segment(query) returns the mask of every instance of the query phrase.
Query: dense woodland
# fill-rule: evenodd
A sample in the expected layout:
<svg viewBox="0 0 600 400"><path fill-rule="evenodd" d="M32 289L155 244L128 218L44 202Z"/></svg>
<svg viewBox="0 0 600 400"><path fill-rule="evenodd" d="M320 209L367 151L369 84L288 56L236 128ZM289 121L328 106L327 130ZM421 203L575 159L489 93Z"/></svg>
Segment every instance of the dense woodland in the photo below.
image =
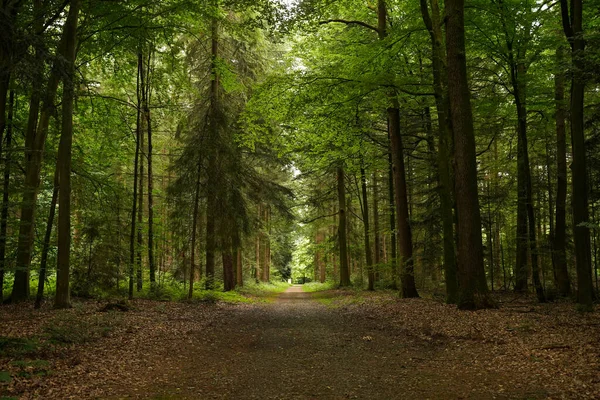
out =
<svg viewBox="0 0 600 400"><path fill-rule="evenodd" d="M35 299L37 308L47 301L59 309L71 306L71 297L100 297L109 292L127 298L160 298L171 292L188 299L208 290L233 290L246 282L317 281L369 289L395 289L401 297L433 296L464 309L495 307L491 291L534 292L539 303L571 296L582 310L590 310L598 295L600 192L600 14L598 1L458 0L369 1L183 0L156 1L2 0L0 15L0 146L3 193L0 220L0 299L9 304Z"/></svg>

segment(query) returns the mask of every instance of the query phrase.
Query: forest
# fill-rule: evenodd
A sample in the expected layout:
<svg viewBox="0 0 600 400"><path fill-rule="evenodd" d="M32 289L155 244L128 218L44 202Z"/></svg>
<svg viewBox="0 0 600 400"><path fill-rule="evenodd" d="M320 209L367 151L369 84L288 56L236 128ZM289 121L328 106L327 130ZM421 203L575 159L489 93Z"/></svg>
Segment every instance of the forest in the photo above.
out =
<svg viewBox="0 0 600 400"><path fill-rule="evenodd" d="M507 398L600 398L600 0L125 0L0 0L0 181L3 189L0 210L0 399L28 398L332 398Z"/></svg>

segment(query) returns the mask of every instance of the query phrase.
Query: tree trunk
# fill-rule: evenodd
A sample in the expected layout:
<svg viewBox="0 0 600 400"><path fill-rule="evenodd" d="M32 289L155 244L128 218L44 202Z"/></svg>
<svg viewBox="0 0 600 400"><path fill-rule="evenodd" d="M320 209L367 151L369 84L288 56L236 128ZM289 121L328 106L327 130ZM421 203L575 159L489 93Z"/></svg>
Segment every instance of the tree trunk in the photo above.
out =
<svg viewBox="0 0 600 400"><path fill-rule="evenodd" d="M153 188L152 141L152 130L151 117L149 105L150 99L150 90L151 86L150 79L150 66L152 54L150 49L148 55L147 66L142 65L141 83L142 85L142 98L143 112L146 123L148 142L147 146L148 178L148 239L148 252L149 278L152 291L156 283L156 278L154 254L154 247L153 216L154 212L153 195ZM146 74L143 73L146 69Z"/></svg>
<svg viewBox="0 0 600 400"><path fill-rule="evenodd" d="M197 172L196 185L195 190L194 205L192 222L191 243L191 253L189 281L190 281L189 286L188 299L192 299L193 295L195 275L195 264L196 244L196 240L198 228L199 200L200 192L200 177L201 167L199 163Z"/></svg>
<svg viewBox="0 0 600 400"><path fill-rule="evenodd" d="M8 224L9 198L10 172L12 160L11 153L12 136L13 128L14 98L14 91L11 89L9 99L6 134L5 161L4 170L3 193L2 205L0 217L0 305L3 301L3 293L6 259L7 228Z"/></svg>
<svg viewBox="0 0 600 400"><path fill-rule="evenodd" d="M324 236L319 227L316 233L316 246L317 248L315 256L315 268L314 266L315 272L314 279L315 283L318 279L322 284L325 280L320 278L324 276L323 272L324 270L324 262L323 258L324 258L322 246L324 240Z"/></svg>
<svg viewBox="0 0 600 400"><path fill-rule="evenodd" d="M566 246L566 208L567 186L567 162L566 157L567 153L565 120L567 113L564 94L565 86L565 76L562 72L555 74L555 91L556 111L555 115L557 146L556 154L557 164L556 218L554 231L553 252L556 280L556 284L558 291L561 296L569 296L571 293L571 285L567 267ZM557 69L561 68L563 49L559 48L557 51Z"/></svg>
<svg viewBox="0 0 600 400"><path fill-rule="evenodd" d="M594 294L592 282L591 267L590 233L588 227L581 225L589 222L588 205L588 175L586 157L584 123L584 101L585 79L583 75L585 68L585 61L584 57L585 43L582 26L583 17L582 12L583 7L582 0L570 0L570 8L565 0L561 0L562 22L566 36L570 43L572 60L571 97L571 122L570 120L573 159L572 166L572 176L573 194L572 199L575 251L578 289L577 296L577 302L584 310L591 310Z"/></svg>
<svg viewBox="0 0 600 400"><path fill-rule="evenodd" d="M401 297L407 298L419 297L416 287L414 273L414 264L412 242L412 235L409 218L409 209L407 196L406 173L404 164L404 160L402 138L400 132L400 115L396 100L393 107L387 108L391 142L391 148L394 165L393 172L395 192L395 199L397 231L399 244L399 258L401 285Z"/></svg>
<svg viewBox="0 0 600 400"><path fill-rule="evenodd" d="M348 260L347 239L347 228L346 205L345 183L344 179L345 177L343 167L339 166L337 169L337 182L338 204L339 209L338 214L339 221L338 228L338 234L340 258L340 286L343 287L351 286Z"/></svg>
<svg viewBox="0 0 600 400"><path fill-rule="evenodd" d="M79 0L71 0L69 12L65 27L65 35L66 39L64 57L65 55L65 77L63 81L62 110L62 129L59 146L57 168L59 172L59 206L57 235L58 239L57 269L56 288L54 308L67 308L71 306L70 301L69 275L70 271L71 229L71 167L73 132L73 116L75 76L75 63L77 47L77 23L80 4Z"/></svg>
<svg viewBox="0 0 600 400"><path fill-rule="evenodd" d="M232 249L231 238L227 238L222 251L223 276L224 278L224 291L232 291L235 287L235 283L234 262L233 258Z"/></svg>
<svg viewBox="0 0 600 400"><path fill-rule="evenodd" d="M254 273L253 277L254 277L256 283L260 282L259 281L261 264L260 266L260 242L261 244L260 238L261 234L259 229L261 228L259 226L256 234L255 249L255 261L256 259ZM260 215L261 206L259 203L258 208L258 215Z"/></svg>
<svg viewBox="0 0 600 400"><path fill-rule="evenodd" d="M240 235L237 229L234 231L233 243L236 254L236 285L242 288L243 284L243 273L242 244L241 240Z"/></svg>
<svg viewBox="0 0 600 400"><path fill-rule="evenodd" d="M374 263L377 269L381 261L381 244L379 232L379 198L378 181L377 172L372 173L373 201L373 225L374 247ZM375 280L379 280L378 274L379 274L376 270Z"/></svg>
<svg viewBox="0 0 600 400"><path fill-rule="evenodd" d="M444 255L444 268L446 288L446 303L456 305L458 297L458 288L456 266L456 258L454 244L454 235L452 205L452 196L451 155L452 130L449 119L449 108L445 65L446 61L446 55L443 46L443 39L441 18L438 0L431 0L431 15L426 0L420 0L422 17L430 35L432 50L433 80L434 95L436 102L436 107L438 118L438 152L437 157L438 179L438 192L440 200L440 212L442 219Z"/></svg>
<svg viewBox="0 0 600 400"><path fill-rule="evenodd" d="M144 181L144 157L145 153L144 144L144 130L145 120L142 113L141 118L139 139L140 143L139 166L139 193L138 197L137 222L137 267L136 276L137 284L136 289L138 292L142 290L143 286L143 259L142 255L143 241L143 225ZM140 96L143 89L141 84L140 89ZM141 63L139 67L143 69L143 65ZM141 60L141 53L139 56Z"/></svg>
<svg viewBox="0 0 600 400"><path fill-rule="evenodd" d="M366 173L364 167L361 167L361 184L362 192L364 232L365 254L366 258L366 262L368 277L368 290L372 291L376 288L374 287L375 281L375 272L373 268L373 264L371 248L370 241L370 233L369 214L368 199L366 177Z"/></svg>
<svg viewBox="0 0 600 400"><path fill-rule="evenodd" d="M35 304L35 308L38 309L41 307L41 303L43 299L45 282L47 274L47 261L55 215L57 201L59 194L59 171L58 167L59 163L57 159L57 166L54 174L53 185L53 189L49 213L48 215L45 234L43 244L38 281L38 286Z"/></svg>
<svg viewBox="0 0 600 400"><path fill-rule="evenodd" d="M134 285L134 271L136 262L135 251L135 242L138 193L137 187L138 183L138 165L140 161L141 135L141 107L140 84L140 56L138 53L138 67L136 80L137 82L136 88L137 106L136 133L136 143L134 164L133 179L132 207L131 218L130 240L129 247L130 255L128 296L130 301L133 299Z"/></svg>
<svg viewBox="0 0 600 400"><path fill-rule="evenodd" d="M265 225L266 229L265 246L265 259L264 266L265 274L264 281L268 283L270 280L270 265L271 261L270 244L270 209L268 205L265 209Z"/></svg>
<svg viewBox="0 0 600 400"><path fill-rule="evenodd" d="M216 187L219 183L217 178L218 152L216 148L209 153L207 188L207 211L206 242L206 289L211 290L214 286L215 259L216 245L215 236L216 232L215 217L216 219L217 193ZM219 115L219 81L220 83L217 61L219 51L218 22L214 17L211 23L211 74L212 78L210 88L210 143L216 145L219 133L219 127L217 119Z"/></svg>
<svg viewBox="0 0 600 400"><path fill-rule="evenodd" d="M482 279L484 275L484 266L481 227L481 219L478 196L475 140L466 66L465 33L464 26L464 0L445 0L446 22L446 38L448 85L451 121L453 129L455 150L454 159L456 209L458 222L457 227L458 245L457 264L459 289L458 309L475 309L490 306L487 288Z"/></svg>
<svg viewBox="0 0 600 400"><path fill-rule="evenodd" d="M394 197L393 168L393 164L391 148L391 140L389 137L389 117L388 120L388 139L389 143L388 160L388 193L389 215L390 239L390 258L392 277L392 289L397 290L398 271L397 270L397 251L396 228L395 202Z"/></svg>

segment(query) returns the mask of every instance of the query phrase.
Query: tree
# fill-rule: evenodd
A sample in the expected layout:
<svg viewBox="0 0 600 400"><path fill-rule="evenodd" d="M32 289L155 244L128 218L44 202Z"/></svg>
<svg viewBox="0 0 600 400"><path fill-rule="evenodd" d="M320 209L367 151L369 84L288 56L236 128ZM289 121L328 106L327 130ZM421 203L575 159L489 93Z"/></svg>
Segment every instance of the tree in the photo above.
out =
<svg viewBox="0 0 600 400"><path fill-rule="evenodd" d="M57 165L59 176L59 194L58 241L57 276L56 296L55 296L54 308L65 308L70 307L70 294L69 283L71 240L71 169L73 130L73 113L75 78L75 65L77 46L77 28L80 5L79 0L71 0L67 19L64 30L65 38L65 45L64 49L66 75L63 81L62 110L62 126Z"/></svg>
<svg viewBox="0 0 600 400"><path fill-rule="evenodd" d="M490 306L486 283L481 278L484 270L481 231L481 220L477 186L477 177L474 130L466 66L465 34L464 25L464 0L445 0L446 12L446 47L448 62L447 68L449 101L455 148L454 159L456 205L458 222L457 226L458 246L457 261L459 289L458 308L463 309L474 309Z"/></svg>
<svg viewBox="0 0 600 400"><path fill-rule="evenodd" d="M568 5L567 0L560 0L561 14L564 32L571 46L572 78L571 77L570 122L573 160L572 167L572 178L573 194L572 201L575 248L577 272L577 301L584 309L591 309L594 294L591 276L591 258L589 229L585 224L589 222L588 199L588 174L586 158L584 123L584 101L585 79L582 74L585 67L585 42L583 30L583 2L579 0L571 0Z"/></svg>

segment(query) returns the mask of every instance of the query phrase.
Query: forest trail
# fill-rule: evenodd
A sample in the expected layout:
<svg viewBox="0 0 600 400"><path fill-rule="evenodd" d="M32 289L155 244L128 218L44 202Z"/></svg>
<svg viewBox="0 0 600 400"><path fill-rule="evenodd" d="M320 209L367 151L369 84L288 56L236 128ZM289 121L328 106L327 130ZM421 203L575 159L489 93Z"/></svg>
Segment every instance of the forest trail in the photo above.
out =
<svg viewBox="0 0 600 400"><path fill-rule="evenodd" d="M511 303L502 309L464 313L453 306L426 299L398 299L396 292L337 290L307 293L299 286L293 286L274 299L242 304L134 300L128 312L102 313L97 302L85 302L72 309L58 311L47 308L37 310L15 306L0 308L0 337L57 337L69 338L73 342L54 347L49 343L34 354L0 358L0 370L12 370L12 383L0 383L0 394L19 399L259 399L474 399L597 399L600 392L600 313L576 314L569 303L545 305ZM23 357L30 364L14 364Z"/></svg>
<svg viewBox="0 0 600 400"><path fill-rule="evenodd" d="M210 325L210 329L193 335L191 347L167 356L182 368L169 378L169 385L148 389L154 399L473 399L510 398L525 399L546 398L548 393L541 389L506 385L511 376L486 373L474 374L470 367L476 360L463 358L464 354L448 354L446 347L425 341L366 313L347 312L325 305L327 296L334 297L334 293L305 293L300 285L294 285L271 303L227 308L218 323ZM325 301L319 302L315 300L317 296Z"/></svg>

